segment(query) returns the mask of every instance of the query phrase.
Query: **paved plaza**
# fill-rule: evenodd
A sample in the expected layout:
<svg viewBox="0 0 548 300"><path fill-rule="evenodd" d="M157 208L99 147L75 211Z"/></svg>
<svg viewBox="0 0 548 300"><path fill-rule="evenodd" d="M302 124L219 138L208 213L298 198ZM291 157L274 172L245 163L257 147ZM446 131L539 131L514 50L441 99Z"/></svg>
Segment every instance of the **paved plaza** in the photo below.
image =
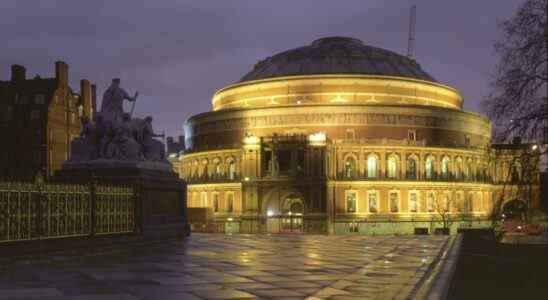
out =
<svg viewBox="0 0 548 300"><path fill-rule="evenodd" d="M105 249L90 249L82 253L66 252L30 260L20 260L10 263L3 263L0 272L0 299L152 299L156 300L169 299L404 299L416 292L433 261L447 241L447 237L439 236L335 236L313 235L242 235L194 234L185 240L175 240L116 247Z"/></svg>

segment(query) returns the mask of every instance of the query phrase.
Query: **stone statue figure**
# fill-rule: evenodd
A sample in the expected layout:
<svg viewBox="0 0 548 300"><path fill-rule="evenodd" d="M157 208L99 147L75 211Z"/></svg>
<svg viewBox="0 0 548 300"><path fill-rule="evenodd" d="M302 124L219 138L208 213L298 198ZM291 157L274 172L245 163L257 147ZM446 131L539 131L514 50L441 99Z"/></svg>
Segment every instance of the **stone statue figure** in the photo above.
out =
<svg viewBox="0 0 548 300"><path fill-rule="evenodd" d="M141 147L135 140L133 137L131 128L130 123L131 120L129 114L124 113L122 119L122 123L114 128L112 140L108 144L106 150L106 157L117 160L140 161L142 157L140 149Z"/></svg>
<svg viewBox="0 0 548 300"><path fill-rule="evenodd" d="M158 137L164 137L164 134L155 134L152 125L152 120L153 120L151 116L148 116L144 119L133 119L133 131L135 138L141 146L141 150L145 159L152 161L163 161L166 157L165 152L165 148L163 143L153 138Z"/></svg>
<svg viewBox="0 0 548 300"><path fill-rule="evenodd" d="M71 141L71 152L70 161L77 162L82 161L86 161L94 159L97 157L96 152L94 150L94 142L95 128L86 115L81 118L81 128L80 136L76 138Z"/></svg>
<svg viewBox="0 0 548 300"><path fill-rule="evenodd" d="M95 116L93 122L86 116L82 116L82 130L79 137L74 139L71 143L71 149L70 158L63 167L78 168L84 164L88 166L94 164L111 167L133 165L139 168L151 168L169 170L173 169L166 157L165 146L161 141L154 139L164 135L154 133L152 125L152 117L149 116L143 119L130 117L131 115L123 112L123 101L127 99L132 102L136 101L138 93L131 97L119 86L120 80L115 78L105 93L100 113Z"/></svg>
<svg viewBox="0 0 548 300"><path fill-rule="evenodd" d="M104 93L100 112L105 121L112 122L119 122L122 120L124 112L123 109L123 101L127 100L131 102L135 102L138 96L138 92L131 98L126 91L120 87L120 79L114 78L110 86Z"/></svg>

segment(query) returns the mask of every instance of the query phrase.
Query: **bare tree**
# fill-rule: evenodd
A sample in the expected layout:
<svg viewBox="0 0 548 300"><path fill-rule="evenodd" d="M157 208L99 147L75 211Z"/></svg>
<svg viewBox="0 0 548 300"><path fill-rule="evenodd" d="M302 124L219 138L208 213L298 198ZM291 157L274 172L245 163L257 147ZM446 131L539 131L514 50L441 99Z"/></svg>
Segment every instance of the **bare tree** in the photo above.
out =
<svg viewBox="0 0 548 300"><path fill-rule="evenodd" d="M484 102L487 113L494 123L494 140L498 143L507 143L517 138L525 142L524 147L516 147L514 160L509 164L508 176L503 181L501 197L494 203L493 218L497 219L502 210L505 200L511 200L518 199L524 201L530 210L538 183L539 157L547 155L548 133L548 33L547 17L548 0L526 0L518 9L513 17L499 24L503 34L501 38L495 43L495 49L499 58L492 83L492 93ZM519 162L521 168L518 181L514 179L515 175L514 162ZM509 196L515 199L505 199Z"/></svg>
<svg viewBox="0 0 548 300"><path fill-rule="evenodd" d="M547 0L526 0L518 9L517 13L510 19L503 22L499 25L503 32L503 37L495 43L495 50L499 57L494 79L492 83L493 91L485 102L486 110L488 114L494 122L495 128L495 141L500 142L506 142L517 136L528 142L539 142L546 138L546 131L548 127L548 84L548 70L547 66L548 58Z"/></svg>
<svg viewBox="0 0 548 300"><path fill-rule="evenodd" d="M435 219L437 222L441 222L443 230L448 234L452 225L455 221L459 221L464 219L463 204L457 201L456 195L443 194L441 197L437 197L433 202L433 208L437 215ZM461 201L465 201L462 198Z"/></svg>
<svg viewBox="0 0 548 300"><path fill-rule="evenodd" d="M507 170L499 170L506 174L505 178L502 178L502 187L499 198L494 204L493 217L495 221L499 216L502 211L505 200L519 200L525 203L528 209L527 214L524 216L527 222L528 215L534 207L534 201L537 197L539 193L539 155L540 147L534 144L516 145L521 147L503 155L504 150L500 149L495 150L495 154L499 160L506 160Z"/></svg>

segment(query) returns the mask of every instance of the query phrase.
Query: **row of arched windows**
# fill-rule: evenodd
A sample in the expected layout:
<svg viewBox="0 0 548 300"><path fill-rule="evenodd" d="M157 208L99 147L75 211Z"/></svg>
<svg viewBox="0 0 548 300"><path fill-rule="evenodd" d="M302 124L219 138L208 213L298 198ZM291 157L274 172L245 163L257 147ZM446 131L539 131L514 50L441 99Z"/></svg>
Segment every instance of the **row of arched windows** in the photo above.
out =
<svg viewBox="0 0 548 300"><path fill-rule="evenodd" d="M417 179L421 178L428 179L478 179L487 177L487 169L484 164L477 163L474 167L471 159L465 160L458 156L453 162L449 156L443 156L439 162L439 169L436 165L436 158L432 155L428 155L424 161L423 175L419 175L419 159L417 155L411 155L407 157L404 176L401 171L402 166L399 156L395 154L390 154L386 160L386 166L384 176L385 179L401 179L402 176L408 179ZM344 165L344 177L350 179L360 177L365 177L369 179L374 179L381 178L381 163L377 154L371 154L367 156L366 163L363 174L359 174L359 170L355 156L349 155L346 157Z"/></svg>
<svg viewBox="0 0 548 300"><path fill-rule="evenodd" d="M488 205L484 205L484 193L471 191L470 192L458 191L454 192L448 191L441 193L434 191L422 191L412 190L408 192L407 201L408 201L406 211L402 211L402 205L401 192L397 190L388 191L386 199L382 199L380 191L372 189L365 193L365 201L360 202L366 207L359 209L363 212L374 213L379 213L381 205L379 201L387 201L383 205L386 209L388 213L399 213L403 212L414 213L461 213L484 212L488 209ZM345 204L347 213L358 213L358 203L359 198L357 190L345 190ZM420 198L425 196L424 200Z"/></svg>
<svg viewBox="0 0 548 300"><path fill-rule="evenodd" d="M237 171L236 162L233 157L229 157L224 160L224 162L218 157L211 160L205 159L196 159L183 163L183 170L184 178L188 180L197 179L204 179L208 178L217 179L226 179L233 180L237 178Z"/></svg>

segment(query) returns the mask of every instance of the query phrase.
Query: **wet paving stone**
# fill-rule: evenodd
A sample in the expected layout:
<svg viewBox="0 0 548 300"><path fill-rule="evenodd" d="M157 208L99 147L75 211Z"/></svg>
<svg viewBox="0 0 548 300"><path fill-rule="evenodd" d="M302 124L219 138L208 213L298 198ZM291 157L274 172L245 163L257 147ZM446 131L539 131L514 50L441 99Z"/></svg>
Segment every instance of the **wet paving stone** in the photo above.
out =
<svg viewBox="0 0 548 300"><path fill-rule="evenodd" d="M79 255L72 252L56 253L50 257L43 254L39 260L16 261L5 265L0 269L0 299L176 299L405 299L420 281L446 241L445 236L336 236L314 235L243 235L194 234L185 240L174 240L127 246L121 245L104 249L89 249Z"/></svg>

